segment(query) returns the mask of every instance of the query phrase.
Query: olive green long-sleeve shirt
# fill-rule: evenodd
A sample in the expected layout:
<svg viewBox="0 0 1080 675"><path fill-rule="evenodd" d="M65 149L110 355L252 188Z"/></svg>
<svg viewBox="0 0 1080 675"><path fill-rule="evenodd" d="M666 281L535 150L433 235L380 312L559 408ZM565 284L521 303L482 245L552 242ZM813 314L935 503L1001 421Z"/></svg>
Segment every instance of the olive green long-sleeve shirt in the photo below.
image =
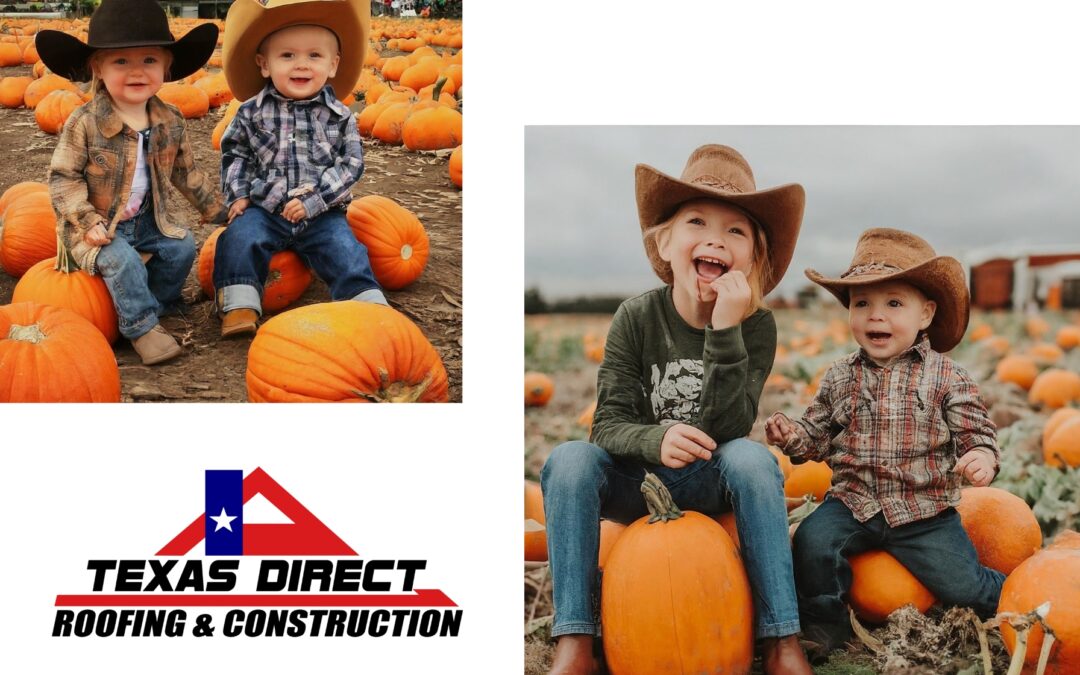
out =
<svg viewBox="0 0 1080 675"><path fill-rule="evenodd" d="M776 324L771 312L761 309L736 326L719 330L694 328L685 322L675 309L670 287L661 287L625 301L618 309L611 324L598 377L598 401L590 440L615 456L638 458L654 464L660 463L660 444L669 425L685 422L705 432L719 444L747 435L756 419L759 396L772 366L776 348Z"/></svg>

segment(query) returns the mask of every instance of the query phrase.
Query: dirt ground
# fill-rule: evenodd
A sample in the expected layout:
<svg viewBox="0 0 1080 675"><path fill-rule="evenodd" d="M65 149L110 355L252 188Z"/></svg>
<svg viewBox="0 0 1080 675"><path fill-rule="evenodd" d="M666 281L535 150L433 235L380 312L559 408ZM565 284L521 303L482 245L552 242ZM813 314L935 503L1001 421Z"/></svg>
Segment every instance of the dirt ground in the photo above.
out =
<svg viewBox="0 0 1080 675"><path fill-rule="evenodd" d="M430 257L423 275L407 289L386 292L391 305L415 322L438 351L448 372L450 401L462 401L462 192L448 179L448 151L437 153L416 153L375 142L364 141L366 171L352 193L358 197L375 193L392 199L414 212L424 225L430 240ZM229 402L246 401L245 369L249 339L221 340L212 301L201 292L193 267L184 291L184 315L164 318L161 323L181 341L186 351L178 360L152 367L143 366L127 339L119 338L114 346L121 375L122 401L186 401ZM40 132L30 109L0 109L0 152L8 160L0 163L0 193L17 182L32 180L44 182L57 137ZM222 106L201 119L187 120L197 166L206 173L220 176L220 155L211 145L211 132L225 110ZM189 225L199 247L216 226L198 224L198 213L175 191L171 192L168 209L173 221ZM316 278L294 307L330 300L326 285ZM10 303L16 279L0 271L0 304ZM0 69L0 77L30 74L30 66Z"/></svg>

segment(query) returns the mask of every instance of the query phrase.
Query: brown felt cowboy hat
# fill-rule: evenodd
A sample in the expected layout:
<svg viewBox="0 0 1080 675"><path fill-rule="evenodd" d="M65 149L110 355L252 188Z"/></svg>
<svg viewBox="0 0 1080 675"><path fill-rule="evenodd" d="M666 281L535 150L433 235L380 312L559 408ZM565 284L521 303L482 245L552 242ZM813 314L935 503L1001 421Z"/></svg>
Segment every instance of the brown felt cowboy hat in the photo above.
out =
<svg viewBox="0 0 1080 675"><path fill-rule="evenodd" d="M648 165L638 164L635 171L638 214L643 233L673 216L681 203L702 198L722 200L746 212L765 233L772 272L769 279L763 279L762 296L771 291L782 278L790 262L800 229L806 194L800 184L790 184L757 191L751 168L741 154L732 148L721 145L705 145L696 149L689 158L680 178L671 177ZM654 271L668 285L673 280L671 265L660 257L654 237L645 237L645 248Z"/></svg>
<svg viewBox="0 0 1080 675"><path fill-rule="evenodd" d="M317 25L332 31L337 37L340 50L340 60L335 76L329 79L338 98L343 100L350 94L360 75L368 40L370 17L370 3L366 0L235 0L226 17L222 48L223 68L227 82L235 97L242 101L255 95L267 84L255 59L259 46L270 34L287 27L301 25Z"/></svg>
<svg viewBox="0 0 1080 675"><path fill-rule="evenodd" d="M860 235L850 267L838 278L828 278L812 269L806 269L805 276L837 297L846 308L849 304L849 291L851 287L886 282L905 282L917 288L937 305L933 321L926 331L933 349L939 352L947 352L960 342L967 327L969 316L969 295L964 271L960 262L953 257L937 256L933 248L922 238L904 231L888 228L873 228Z"/></svg>
<svg viewBox="0 0 1080 675"><path fill-rule="evenodd" d="M75 81L87 81L93 76L87 59L97 50L153 46L163 47L172 53L172 62L168 70L169 80L179 80L195 72L208 61L216 45L218 33L217 25L201 24L177 40L170 31L166 14L156 0L103 0L90 19L86 44L74 36L55 30L40 30L35 37L35 44L40 58L52 72Z"/></svg>

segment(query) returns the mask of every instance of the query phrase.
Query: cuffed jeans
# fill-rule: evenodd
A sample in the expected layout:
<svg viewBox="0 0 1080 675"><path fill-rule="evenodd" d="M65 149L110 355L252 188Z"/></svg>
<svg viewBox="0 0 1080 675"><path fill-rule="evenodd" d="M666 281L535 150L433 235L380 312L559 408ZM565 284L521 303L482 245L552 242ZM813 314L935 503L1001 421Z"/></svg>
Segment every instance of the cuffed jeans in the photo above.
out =
<svg viewBox="0 0 1080 675"><path fill-rule="evenodd" d="M734 509L744 563L753 593L757 638L784 636L799 632L798 608L794 582L782 477L777 461L764 446L742 438L720 445L709 460L699 460L681 469L615 459L602 448L583 441L567 442L555 448L544 466L541 477L555 608L552 637L567 634L599 634L593 609L597 586L600 517L628 523L648 513L640 488L646 469L658 476L669 489L676 504L682 509L717 514Z"/></svg>
<svg viewBox="0 0 1080 675"><path fill-rule="evenodd" d="M890 553L902 564L943 604L971 607L980 617L987 618L995 614L1004 578L1002 573L980 565L975 548L962 526L959 514L951 506L936 516L891 528L881 511L862 524L839 499L828 497L798 528L794 538L794 557L801 619L804 627L816 626L837 643L846 639L852 634L845 602L852 582L852 573L847 557L878 548Z"/></svg>
<svg viewBox="0 0 1080 675"><path fill-rule="evenodd" d="M196 249L192 233L188 230L182 240L165 236L158 229L148 195L142 210L132 218L117 224L114 239L100 249L95 262L95 269L105 282L117 311L120 334L133 340L149 332L158 322L158 317L175 309L180 304L182 290L196 255ZM153 256L144 265L139 253L149 253Z"/></svg>
<svg viewBox="0 0 1080 675"><path fill-rule="evenodd" d="M356 298L386 304L371 268L366 247L356 239L348 225L344 212L338 209L331 209L309 221L305 227L299 228L278 214L272 214L257 206L251 205L227 227L218 240L215 257L213 280L215 288L220 290L221 311L245 308L261 313L261 298L272 255L284 249L293 249L315 273L328 284L332 300Z"/></svg>

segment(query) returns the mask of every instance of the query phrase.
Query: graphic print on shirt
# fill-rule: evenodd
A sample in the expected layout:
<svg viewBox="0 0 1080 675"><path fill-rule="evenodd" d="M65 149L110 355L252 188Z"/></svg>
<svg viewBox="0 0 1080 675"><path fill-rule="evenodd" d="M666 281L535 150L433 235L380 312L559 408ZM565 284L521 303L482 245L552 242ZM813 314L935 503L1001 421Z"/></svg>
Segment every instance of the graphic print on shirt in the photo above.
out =
<svg viewBox="0 0 1080 675"><path fill-rule="evenodd" d="M693 421L698 414L700 405L699 400L703 378L703 361L699 359L680 359L667 363L662 377L657 363L652 365L651 382L652 388L649 396L654 417L660 424L668 425L680 422L688 423Z"/></svg>

